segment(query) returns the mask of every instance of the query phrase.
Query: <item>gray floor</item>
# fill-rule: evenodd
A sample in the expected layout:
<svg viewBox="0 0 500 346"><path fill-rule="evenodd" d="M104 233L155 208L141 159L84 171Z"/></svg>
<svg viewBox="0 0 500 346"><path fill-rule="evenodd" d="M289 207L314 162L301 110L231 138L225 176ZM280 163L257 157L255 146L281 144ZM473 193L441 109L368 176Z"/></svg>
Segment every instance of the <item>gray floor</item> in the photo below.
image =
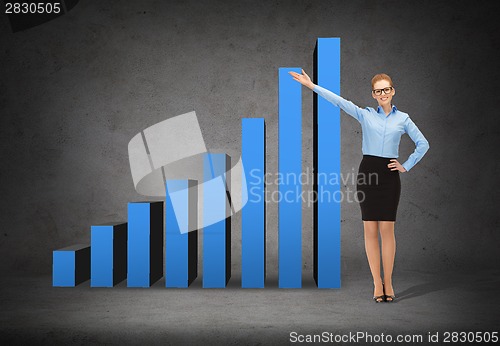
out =
<svg viewBox="0 0 500 346"><path fill-rule="evenodd" d="M327 332L338 334L365 332L374 335L391 334L394 339L397 334L420 335L426 340L428 332L440 332L441 342L445 331L498 331L500 316L499 303L500 271L487 270L478 273L448 272L442 275L419 272L399 272L394 282L398 302L376 304L371 299L372 291L370 278L359 274L343 275L341 290L316 289L313 280L305 279L303 289L278 289L276 279L268 279L266 289L241 289L239 277L233 277L227 289L202 289L200 277L187 289L165 289L163 279L148 289L129 289L124 282L114 288L106 289L90 288L87 282L75 288L52 288L50 276L20 276L2 277L0 291L1 310L0 315L0 341L51 344L55 342L83 344L104 343L117 344L143 342L165 344L290 344L290 332L309 334Z"/></svg>

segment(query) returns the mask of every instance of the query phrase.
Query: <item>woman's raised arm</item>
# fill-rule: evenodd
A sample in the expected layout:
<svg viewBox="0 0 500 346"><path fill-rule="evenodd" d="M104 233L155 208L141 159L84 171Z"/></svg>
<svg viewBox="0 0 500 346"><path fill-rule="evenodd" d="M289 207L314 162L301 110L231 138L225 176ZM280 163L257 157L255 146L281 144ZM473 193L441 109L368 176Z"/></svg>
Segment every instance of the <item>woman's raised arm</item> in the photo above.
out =
<svg viewBox="0 0 500 346"><path fill-rule="evenodd" d="M295 80L312 90L336 106L340 107L340 108L360 122L363 120L364 114L368 111L359 107L353 103L332 92L313 83L310 78L302 68L302 74L291 71L289 73L293 78Z"/></svg>

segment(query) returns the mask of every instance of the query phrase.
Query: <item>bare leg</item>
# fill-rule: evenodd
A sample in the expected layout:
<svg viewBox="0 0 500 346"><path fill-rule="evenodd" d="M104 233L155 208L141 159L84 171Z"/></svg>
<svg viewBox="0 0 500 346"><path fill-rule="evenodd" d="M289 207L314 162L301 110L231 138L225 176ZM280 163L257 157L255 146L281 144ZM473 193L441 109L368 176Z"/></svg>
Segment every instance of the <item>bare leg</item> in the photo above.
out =
<svg viewBox="0 0 500 346"><path fill-rule="evenodd" d="M392 275L394 263L396 248L395 236L394 231L395 221L380 221L380 230L382 242L382 257L384 276L384 281L385 291L386 295L394 295L394 292L392 284ZM392 300L389 297L388 300Z"/></svg>
<svg viewBox="0 0 500 346"><path fill-rule="evenodd" d="M365 248L371 272L373 277L374 287L374 296L379 296L384 294L383 291L381 275L380 264L380 252L378 236L378 221L363 221L364 225L365 244Z"/></svg>

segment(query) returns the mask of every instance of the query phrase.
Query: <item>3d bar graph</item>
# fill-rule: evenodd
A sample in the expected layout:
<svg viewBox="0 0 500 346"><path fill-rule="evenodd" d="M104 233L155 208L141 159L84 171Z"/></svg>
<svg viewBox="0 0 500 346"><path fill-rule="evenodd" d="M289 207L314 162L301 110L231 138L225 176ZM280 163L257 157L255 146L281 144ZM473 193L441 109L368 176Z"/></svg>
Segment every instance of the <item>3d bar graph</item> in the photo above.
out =
<svg viewBox="0 0 500 346"><path fill-rule="evenodd" d="M150 150L154 148L162 153L172 153L172 162L183 159L167 145L154 145L154 139L164 138L178 129L166 128L152 136L146 146L145 134L136 137L139 162L134 166L140 177L152 173L159 183L142 194L160 197L165 192L165 201L128 202L128 221L93 225L90 229L90 244L77 244L53 251L53 287L73 287L90 279L90 287L112 287L126 279L128 287L150 287L164 275L166 288L188 288L198 276L198 238L201 230L203 235L202 260L202 288L226 288L231 276L231 215L238 211L239 196L231 202L231 157L225 152L211 152L206 150L203 139L196 153L203 157L203 169L199 165L197 181L184 176L166 179L169 165L153 161ZM278 288L302 288L302 283L302 150L302 85L293 79L289 72L303 72L300 67L280 67L278 71L278 177L278 193L270 200L278 204ZM313 277L318 288L341 288L341 148L340 109L313 92ZM269 202L266 189L266 119L248 117L241 120L241 172L232 176L242 180L241 193L241 288L264 288L266 281L266 207ZM340 95L340 38L318 38L313 53L313 82ZM133 184L146 188L142 180L135 179ZM191 122L198 126L196 115L192 112ZM187 121L181 120L175 125L182 128ZM185 131L184 137L191 139L189 131ZM166 189L161 191L163 181Z"/></svg>
<svg viewBox="0 0 500 346"><path fill-rule="evenodd" d="M198 230L196 229L197 221L197 180L166 180L165 234L165 283L166 287L186 288L194 281L197 276L198 248Z"/></svg>
<svg viewBox="0 0 500 346"><path fill-rule="evenodd" d="M247 203L242 210L242 243L241 247L242 255L242 288L263 288L265 284L266 268L266 224L265 177L265 120L262 118L244 118L242 121L242 160L244 164L244 169L243 173L245 176L248 199Z"/></svg>
<svg viewBox="0 0 500 346"><path fill-rule="evenodd" d="M225 288L231 276L231 226L228 206L226 200L230 190L230 178L229 174L230 166L230 157L224 153L205 153L203 165L204 175L203 206L203 282L203 288ZM220 221L206 226L206 219L215 219Z"/></svg>
<svg viewBox="0 0 500 346"><path fill-rule="evenodd" d="M127 222L121 222L115 223L91 226L91 278L90 283L91 287L112 287L124 280L127 275Z"/></svg>
<svg viewBox="0 0 500 346"><path fill-rule="evenodd" d="M314 278L318 288L340 288L341 235L340 228L341 206L339 198L340 186L340 179L331 179L331 177L340 177L340 165L341 161L340 152L340 108L334 106L314 93L313 104L314 154L313 152L314 180L313 188L318 197L313 206L314 222L313 228L314 236ZM314 83L330 90L335 93L340 94L340 38L318 38L314 52Z"/></svg>
<svg viewBox="0 0 500 346"><path fill-rule="evenodd" d="M77 244L53 251L53 287L73 287L90 279L90 246L87 244Z"/></svg>
<svg viewBox="0 0 500 346"><path fill-rule="evenodd" d="M302 115L301 84L293 80L288 72L293 71L301 74L301 68L279 68L278 125L278 174L283 178L279 186L278 217L278 268L279 276L278 280L280 288L300 288L302 284L302 206L300 177L302 170Z"/></svg>
<svg viewBox="0 0 500 346"><path fill-rule="evenodd" d="M164 223L163 212L163 202L128 202L128 221L127 274L127 287L149 287L163 276L163 227Z"/></svg>

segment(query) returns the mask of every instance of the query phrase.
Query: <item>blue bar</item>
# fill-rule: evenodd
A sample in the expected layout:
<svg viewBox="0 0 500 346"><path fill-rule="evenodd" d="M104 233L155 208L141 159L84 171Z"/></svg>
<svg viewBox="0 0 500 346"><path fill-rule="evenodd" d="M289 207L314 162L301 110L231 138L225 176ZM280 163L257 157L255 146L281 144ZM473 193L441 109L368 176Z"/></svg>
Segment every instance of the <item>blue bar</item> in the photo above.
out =
<svg viewBox="0 0 500 346"><path fill-rule="evenodd" d="M314 277L318 288L340 288L341 270L341 235L340 231L341 219L341 194L340 178L341 168L340 109L314 93L314 149L315 183L314 189L318 197L314 205ZM315 83L340 95L340 38L318 38L314 55L314 75ZM338 179L330 179L330 177L338 177Z"/></svg>
<svg viewBox="0 0 500 346"><path fill-rule="evenodd" d="M115 224L95 225L91 226L91 287L112 287L125 279L127 270L127 223L113 223Z"/></svg>
<svg viewBox="0 0 500 346"><path fill-rule="evenodd" d="M293 80L292 76L287 72L292 71L301 73L301 68L279 68L279 98L278 103L279 111L278 138L279 146L278 151L279 159L278 164L279 176L283 178L279 186L278 219L279 288L300 288L302 277L302 251L301 247L302 211L301 189L300 179L302 168L302 133L301 112L302 108L301 91L301 84Z"/></svg>
<svg viewBox="0 0 500 346"><path fill-rule="evenodd" d="M166 180L166 203L165 218L166 222L165 245L165 287L187 288L194 280L197 276L197 269L198 253L197 249L198 241L198 230L194 228L197 222L197 181L193 180Z"/></svg>
<svg viewBox="0 0 500 346"><path fill-rule="evenodd" d="M90 246L87 244L77 244L53 251L53 287L74 287L90 278Z"/></svg>
<svg viewBox="0 0 500 346"><path fill-rule="evenodd" d="M242 288L263 288L265 283L265 264L266 260L265 255L265 184L264 180L265 174L265 122L263 118L244 118L242 121L242 161L244 169L244 179L246 179L248 200L242 210Z"/></svg>
<svg viewBox="0 0 500 346"><path fill-rule="evenodd" d="M163 267L163 202L130 202L128 205L128 228L127 287L149 287L162 277Z"/></svg>
<svg viewBox="0 0 500 346"><path fill-rule="evenodd" d="M228 188L229 179L226 172L230 170L230 157L223 153L208 153L204 155L204 175L203 208L203 217L205 221L208 217L221 221L206 226L204 220L203 250L203 288L225 288L231 276L230 268L231 262L231 245L230 222L229 210L227 208L226 200L228 193ZM222 185L207 183L210 180L222 182Z"/></svg>

